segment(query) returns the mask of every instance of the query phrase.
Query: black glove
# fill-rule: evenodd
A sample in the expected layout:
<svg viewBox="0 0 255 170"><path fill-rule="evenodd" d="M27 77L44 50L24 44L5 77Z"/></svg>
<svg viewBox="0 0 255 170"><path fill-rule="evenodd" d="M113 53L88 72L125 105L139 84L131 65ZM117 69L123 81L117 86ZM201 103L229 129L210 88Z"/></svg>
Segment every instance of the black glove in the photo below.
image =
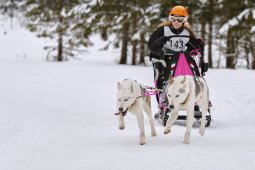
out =
<svg viewBox="0 0 255 170"><path fill-rule="evenodd" d="M196 39L198 44L200 48L204 48L204 41L200 38L198 38Z"/></svg>
<svg viewBox="0 0 255 170"><path fill-rule="evenodd" d="M163 45L171 38L167 36L163 36L158 39L158 43L159 47L163 47Z"/></svg>
<svg viewBox="0 0 255 170"><path fill-rule="evenodd" d="M202 63L202 72L204 76L204 73L208 71L208 63Z"/></svg>

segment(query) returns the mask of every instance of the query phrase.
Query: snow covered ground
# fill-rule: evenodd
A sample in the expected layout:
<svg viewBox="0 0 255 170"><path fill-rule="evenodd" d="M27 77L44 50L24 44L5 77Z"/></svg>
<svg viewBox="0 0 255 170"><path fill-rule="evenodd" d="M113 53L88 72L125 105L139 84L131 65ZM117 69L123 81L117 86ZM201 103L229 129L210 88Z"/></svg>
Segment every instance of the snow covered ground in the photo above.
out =
<svg viewBox="0 0 255 170"><path fill-rule="evenodd" d="M116 65L114 61L118 58L118 54L111 51L106 52L93 50L83 56L85 60L60 63L46 62L42 59L47 54L41 50L43 42L20 30L13 35L9 32L6 36L0 35L0 166L0 170L112 170L139 170L143 169L150 170L184 170L188 169L205 170L253 170L255 166L254 158L255 154L255 120L254 113L255 107L254 103L255 99L255 72L247 70L210 70L205 76L211 91L211 99L215 109L211 112L213 120L204 137L199 136L198 127L193 127L191 135L191 142L188 146L182 143L186 126L182 123L174 124L171 134L163 135L164 127L156 121L157 137L149 137L150 131L148 122L146 119L146 145L142 146L138 145L139 139L139 133L135 117L127 113L126 118L126 129L122 131L118 130L118 124L116 116L114 116L115 110L117 82L127 78L132 78L146 85L153 86L152 67L130 66ZM157 111L156 103L154 98L153 103L153 112Z"/></svg>

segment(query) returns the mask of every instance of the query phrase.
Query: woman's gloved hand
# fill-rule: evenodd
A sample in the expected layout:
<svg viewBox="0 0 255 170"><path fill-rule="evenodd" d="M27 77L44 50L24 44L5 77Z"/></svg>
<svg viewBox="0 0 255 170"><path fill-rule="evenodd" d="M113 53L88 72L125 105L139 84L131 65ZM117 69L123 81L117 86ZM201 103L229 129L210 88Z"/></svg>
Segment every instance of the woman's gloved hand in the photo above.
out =
<svg viewBox="0 0 255 170"><path fill-rule="evenodd" d="M171 38L168 36L163 36L158 39L158 43L159 47L163 47L163 45Z"/></svg>
<svg viewBox="0 0 255 170"><path fill-rule="evenodd" d="M200 48L204 48L204 41L200 38L198 38L196 39L198 44Z"/></svg>

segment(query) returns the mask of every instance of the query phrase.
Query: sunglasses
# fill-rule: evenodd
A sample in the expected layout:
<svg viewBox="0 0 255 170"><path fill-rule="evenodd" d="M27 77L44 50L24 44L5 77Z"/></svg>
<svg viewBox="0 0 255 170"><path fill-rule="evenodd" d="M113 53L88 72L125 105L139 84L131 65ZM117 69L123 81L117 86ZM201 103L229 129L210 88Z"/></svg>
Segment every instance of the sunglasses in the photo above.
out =
<svg viewBox="0 0 255 170"><path fill-rule="evenodd" d="M180 17L170 16L169 18L171 22L176 22L176 21L180 23L183 23L185 21L185 17Z"/></svg>

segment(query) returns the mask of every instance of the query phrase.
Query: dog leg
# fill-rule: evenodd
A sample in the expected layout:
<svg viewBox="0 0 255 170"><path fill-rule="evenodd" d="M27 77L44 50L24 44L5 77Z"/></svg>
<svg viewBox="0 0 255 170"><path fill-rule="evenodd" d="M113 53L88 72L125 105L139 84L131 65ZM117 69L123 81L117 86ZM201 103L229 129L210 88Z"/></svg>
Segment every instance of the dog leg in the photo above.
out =
<svg viewBox="0 0 255 170"><path fill-rule="evenodd" d="M178 116L178 110L174 109L176 110L172 110L172 114L171 112L170 115L166 123L166 127L164 131L164 134L169 134L167 133L171 132L171 128L173 124L176 120Z"/></svg>
<svg viewBox="0 0 255 170"><path fill-rule="evenodd" d="M205 121L206 117L206 110L201 108L202 115L200 128L199 133L201 136L204 136L205 132L205 127L206 119Z"/></svg>
<svg viewBox="0 0 255 170"><path fill-rule="evenodd" d="M150 125L151 131L151 136L157 136L156 130L155 129L154 120L152 116L151 106L150 101L150 97L146 97L146 99L143 108L144 106L144 110L148 117Z"/></svg>
<svg viewBox="0 0 255 170"><path fill-rule="evenodd" d="M119 115L119 128L120 130L124 130L125 128L124 117L121 113L121 115Z"/></svg>
<svg viewBox="0 0 255 170"><path fill-rule="evenodd" d="M146 144L145 143L145 137L144 122L144 117L142 111L139 111L136 116L137 118L137 120L140 132L140 140L139 144L142 145Z"/></svg>
<svg viewBox="0 0 255 170"><path fill-rule="evenodd" d="M155 128L154 122L154 118L153 120L152 116L150 116L149 119L151 131L151 136L152 136L156 137L157 135Z"/></svg>
<svg viewBox="0 0 255 170"><path fill-rule="evenodd" d="M203 108L202 106L201 109L202 115L200 128L199 132L201 136L204 136L205 132L206 117L206 113L208 109L208 100L204 100L206 101L202 103Z"/></svg>
<svg viewBox="0 0 255 170"><path fill-rule="evenodd" d="M187 115L186 126L186 130L184 139L183 143L188 144L189 144L190 140L190 136L191 130L194 120L194 108L193 110L194 105L192 104L187 110Z"/></svg>

